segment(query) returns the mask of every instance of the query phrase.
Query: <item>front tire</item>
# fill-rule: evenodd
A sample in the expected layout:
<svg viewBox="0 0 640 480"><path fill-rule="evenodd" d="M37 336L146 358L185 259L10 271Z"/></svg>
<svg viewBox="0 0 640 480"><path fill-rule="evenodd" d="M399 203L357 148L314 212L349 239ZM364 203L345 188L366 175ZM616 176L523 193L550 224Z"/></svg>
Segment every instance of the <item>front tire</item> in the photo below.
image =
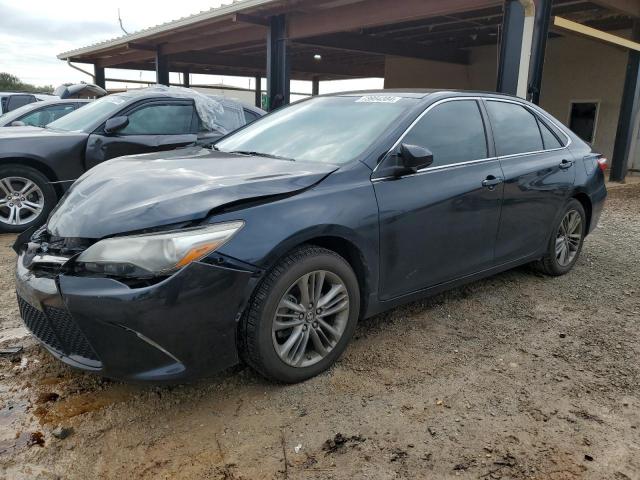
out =
<svg viewBox="0 0 640 480"><path fill-rule="evenodd" d="M580 255L586 233L586 215L583 207L581 203L575 199L570 199L565 207L563 215L557 225L555 226L548 245L546 254L537 264L538 269L547 275L556 276L560 276L567 273L572 269Z"/></svg>
<svg viewBox="0 0 640 480"><path fill-rule="evenodd" d="M0 233L18 233L34 226L39 226L45 222L51 209L55 206L57 199L56 192L46 176L34 168L21 165L5 165L0 168Z"/></svg>
<svg viewBox="0 0 640 480"><path fill-rule="evenodd" d="M239 335L239 350L245 362L267 378L284 383L296 383L317 375L333 364L344 351L354 332L359 315L360 299L358 280L353 270L346 260L333 251L314 246L305 246L290 252L269 272L257 288L240 322Z"/></svg>

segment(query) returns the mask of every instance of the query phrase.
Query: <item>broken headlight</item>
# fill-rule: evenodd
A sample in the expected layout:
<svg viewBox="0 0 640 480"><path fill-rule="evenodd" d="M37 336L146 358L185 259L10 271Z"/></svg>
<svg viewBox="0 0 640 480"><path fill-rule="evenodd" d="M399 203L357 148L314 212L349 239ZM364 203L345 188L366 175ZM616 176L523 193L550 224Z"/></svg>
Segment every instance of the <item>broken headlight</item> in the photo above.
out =
<svg viewBox="0 0 640 480"><path fill-rule="evenodd" d="M82 253L75 262L89 272L113 276L142 277L169 275L192 262L200 260L226 243L244 226L244 221L233 221L195 228L147 234L108 238L97 242Z"/></svg>

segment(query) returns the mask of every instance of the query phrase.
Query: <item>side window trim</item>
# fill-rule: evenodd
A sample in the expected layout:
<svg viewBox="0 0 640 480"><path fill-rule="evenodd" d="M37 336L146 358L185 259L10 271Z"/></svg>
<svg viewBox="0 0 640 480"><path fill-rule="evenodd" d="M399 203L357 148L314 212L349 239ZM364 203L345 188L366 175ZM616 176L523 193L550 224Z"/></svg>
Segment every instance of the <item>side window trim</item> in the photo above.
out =
<svg viewBox="0 0 640 480"><path fill-rule="evenodd" d="M497 157L491 155L496 153L492 147L492 137L489 136L490 128L486 122L484 108L480 103L483 97L468 97L452 97L439 100L428 106L407 128L393 145L382 158L374 170L374 173L379 166L383 163L389 155L397 149L404 139L422 119L425 116L435 107L442 104L455 101L474 101L479 111L483 123L487 153L488 156L484 158L438 166L431 166L420 169L416 173L455 167L468 164L472 164L496 159Z"/></svg>
<svg viewBox="0 0 640 480"><path fill-rule="evenodd" d="M565 149L572 143L570 137L564 133L564 131L554 122L530 108L527 104L513 100L486 97L482 99L485 104L489 102L496 102L509 103L521 106L534 116L540 133L543 146L543 150L532 151L506 155L498 156L498 158L502 159L521 156L530 155ZM558 140L563 146L555 148L547 149L544 146L544 142L540 128L540 121L544 125L548 122L552 124L555 128L546 127L555 135L556 135L555 130L561 131L566 138L566 142L564 142L556 136Z"/></svg>

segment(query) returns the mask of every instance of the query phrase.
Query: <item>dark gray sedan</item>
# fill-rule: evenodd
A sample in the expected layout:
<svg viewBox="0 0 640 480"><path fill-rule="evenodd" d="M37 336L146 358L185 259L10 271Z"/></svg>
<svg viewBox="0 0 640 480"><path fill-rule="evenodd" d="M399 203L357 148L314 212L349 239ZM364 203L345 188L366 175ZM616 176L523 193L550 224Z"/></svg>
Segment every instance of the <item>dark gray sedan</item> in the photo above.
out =
<svg viewBox="0 0 640 480"><path fill-rule="evenodd" d="M26 325L55 357L77 368L128 381L182 381L210 374L243 361L267 377L282 382L300 382L325 370L339 358L354 333L357 321L398 306L532 261L544 274L558 276L568 273L578 260L585 237L596 227L607 195L604 180L605 158L546 112L522 99L492 93L388 90L319 96L282 108L206 148L193 147L169 152L119 158L101 164L76 182L43 227L32 235L22 234L14 246L19 253L16 269L17 302ZM554 283L559 288L577 288L569 281Z"/></svg>
<svg viewBox="0 0 640 480"><path fill-rule="evenodd" d="M70 185L86 171L104 161L118 156L165 151L193 144L208 144L264 115L265 111L228 99L204 95L189 89L159 86L105 96L49 124L45 128L27 127L0 128L0 232L19 232L44 223L49 213Z"/></svg>

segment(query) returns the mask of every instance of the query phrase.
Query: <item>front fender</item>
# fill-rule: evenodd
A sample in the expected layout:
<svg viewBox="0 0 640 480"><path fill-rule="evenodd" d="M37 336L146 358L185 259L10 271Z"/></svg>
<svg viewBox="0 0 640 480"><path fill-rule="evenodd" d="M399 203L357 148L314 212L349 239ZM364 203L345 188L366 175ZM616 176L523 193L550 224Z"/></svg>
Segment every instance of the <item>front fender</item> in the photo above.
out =
<svg viewBox="0 0 640 480"><path fill-rule="evenodd" d="M56 134L48 132L39 136L27 136L7 138L0 137L0 162L16 162L37 168L48 176L53 181L59 181L74 180L84 172L82 161L84 154L84 145L87 135L82 133L74 134Z"/></svg>
<svg viewBox="0 0 640 480"><path fill-rule="evenodd" d="M221 248L220 253L256 266L266 271L273 267L285 254L297 246L318 239L333 239L348 243L358 251L366 269L368 290L377 292L379 272L378 267L379 247L378 224L378 207L369 177L370 171L362 164L361 176L338 172L331 175L317 186L292 197L212 217L210 222L218 222L241 219L245 221L245 227L227 244Z"/></svg>
<svg viewBox="0 0 640 480"><path fill-rule="evenodd" d="M307 243L311 243L315 240L320 239L332 239L347 243L359 252L368 265L371 261L370 255L366 255L362 250L362 246L367 244L367 239L356 231L343 225L329 224L321 224L308 227L294 233L281 241L264 257L264 263L260 266L266 270L273 267L284 256L289 252L298 246Z"/></svg>

